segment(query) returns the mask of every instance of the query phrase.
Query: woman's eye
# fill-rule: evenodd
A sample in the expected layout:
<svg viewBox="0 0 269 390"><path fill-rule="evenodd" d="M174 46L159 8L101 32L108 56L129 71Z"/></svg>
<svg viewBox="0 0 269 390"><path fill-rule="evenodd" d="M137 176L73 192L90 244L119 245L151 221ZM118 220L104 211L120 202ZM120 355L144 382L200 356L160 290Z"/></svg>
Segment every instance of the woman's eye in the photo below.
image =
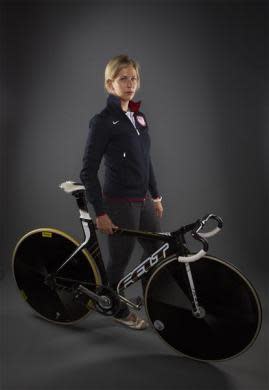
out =
<svg viewBox="0 0 269 390"><path fill-rule="evenodd" d="M121 76L120 81L126 81L127 79L127 77L122 77ZM137 81L137 78L136 77L132 77L131 80L132 81Z"/></svg>

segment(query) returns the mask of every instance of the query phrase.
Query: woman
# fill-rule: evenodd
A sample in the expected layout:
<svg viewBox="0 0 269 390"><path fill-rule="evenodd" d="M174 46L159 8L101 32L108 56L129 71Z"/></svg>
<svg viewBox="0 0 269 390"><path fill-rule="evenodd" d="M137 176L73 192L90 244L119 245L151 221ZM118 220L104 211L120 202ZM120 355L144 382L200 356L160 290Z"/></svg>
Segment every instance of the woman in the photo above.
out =
<svg viewBox="0 0 269 390"><path fill-rule="evenodd" d="M140 85L139 63L125 55L120 55L111 59L108 63L105 70L105 88L108 93L107 107L91 119L89 126L90 130L83 158L83 165L80 177L85 186L87 199L93 206L96 216L96 223L98 230L108 234L108 241L110 257L107 268L107 273L110 286L115 289L122 278L135 245L135 237L121 237L113 234L113 230L119 226L125 228L156 232L161 231L160 222L163 213L162 200L158 190L150 156L150 141L147 122L144 115L140 110L141 102L132 101ZM114 319L120 323L134 329L145 329L148 325L146 321L140 318L134 313L130 312L126 304L121 303L121 307ZM143 260L155 251L160 245L149 240L138 239L144 250L142 258ZM102 190L97 174L103 156L105 160L105 172L104 185Z"/></svg>

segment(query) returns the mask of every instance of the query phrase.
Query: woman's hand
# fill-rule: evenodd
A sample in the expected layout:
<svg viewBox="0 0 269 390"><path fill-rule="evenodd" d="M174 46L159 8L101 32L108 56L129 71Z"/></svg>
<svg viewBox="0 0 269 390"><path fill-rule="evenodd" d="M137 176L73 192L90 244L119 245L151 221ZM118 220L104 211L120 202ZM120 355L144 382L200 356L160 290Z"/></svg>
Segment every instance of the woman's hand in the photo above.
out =
<svg viewBox="0 0 269 390"><path fill-rule="evenodd" d="M153 203L154 208L155 210L155 214L156 212L157 217L161 218L163 214L163 208L161 200L156 201L156 199Z"/></svg>
<svg viewBox="0 0 269 390"><path fill-rule="evenodd" d="M97 229L104 233L109 234L113 234L113 228L118 228L117 226L113 224L113 223L107 214L106 214L96 217L96 223Z"/></svg>

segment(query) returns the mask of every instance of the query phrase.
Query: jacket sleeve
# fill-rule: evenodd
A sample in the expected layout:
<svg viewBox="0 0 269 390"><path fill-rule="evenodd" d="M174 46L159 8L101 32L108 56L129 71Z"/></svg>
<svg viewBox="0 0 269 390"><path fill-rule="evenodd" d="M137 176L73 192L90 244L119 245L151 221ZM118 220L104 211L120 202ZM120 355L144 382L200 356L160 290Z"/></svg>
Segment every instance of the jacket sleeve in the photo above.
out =
<svg viewBox="0 0 269 390"><path fill-rule="evenodd" d="M91 120L89 126L89 132L84 153L83 158L82 168L80 174L80 178L85 187L86 191L86 197L88 201L92 204L95 212L97 216L105 213L105 209L102 198L102 191L99 179L98 178L98 172L102 158L109 140L109 132L107 127L102 119L96 115Z"/></svg>
<svg viewBox="0 0 269 390"><path fill-rule="evenodd" d="M160 196L157 186L157 184L156 180L152 163L151 158L150 159L149 176L149 190L152 196L152 198L156 198Z"/></svg>
<svg viewBox="0 0 269 390"><path fill-rule="evenodd" d="M156 198L158 198L160 196L157 185L156 178L154 172L153 165L151 160L151 156L150 155L149 166L149 191L153 199ZM143 115L146 121L146 122L148 126L148 122L146 117L144 113Z"/></svg>

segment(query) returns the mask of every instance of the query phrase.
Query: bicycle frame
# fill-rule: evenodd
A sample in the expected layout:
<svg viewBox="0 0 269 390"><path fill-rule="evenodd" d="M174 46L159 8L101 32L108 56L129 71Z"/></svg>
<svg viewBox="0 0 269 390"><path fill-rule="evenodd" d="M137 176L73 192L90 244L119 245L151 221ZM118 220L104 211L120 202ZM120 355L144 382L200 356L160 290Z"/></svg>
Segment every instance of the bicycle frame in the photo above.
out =
<svg viewBox="0 0 269 390"><path fill-rule="evenodd" d="M185 245L184 235L182 231L178 231L176 235L172 233L159 233L145 232L127 229L117 228L113 234L122 235L127 235L137 237L141 237L145 239L150 239L157 240L163 243L160 248L149 256L119 281L117 288L117 292L120 299L124 301L130 306L138 310L139 306L125 298L122 294L125 289L137 282L147 273L155 267L162 260L175 253L182 256L186 256L189 252ZM104 285L108 285L108 281L106 272L96 233L94 224L88 212L84 191L78 190L71 194L76 198L77 205L79 209L81 223L84 235L84 240L79 246L63 263L56 271L53 276L56 276L70 262L75 255L85 248L86 248L94 259L100 271L102 280ZM85 288L83 288L85 293Z"/></svg>

